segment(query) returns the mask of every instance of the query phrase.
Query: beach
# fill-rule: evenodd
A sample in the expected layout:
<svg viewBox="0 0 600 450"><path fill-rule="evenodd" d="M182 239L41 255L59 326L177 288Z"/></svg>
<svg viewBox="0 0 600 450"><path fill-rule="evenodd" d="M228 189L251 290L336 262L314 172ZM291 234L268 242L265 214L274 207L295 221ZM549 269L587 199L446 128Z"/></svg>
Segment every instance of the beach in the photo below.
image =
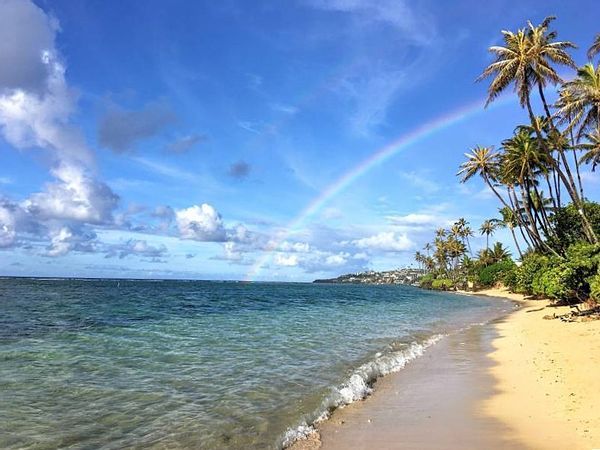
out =
<svg viewBox="0 0 600 450"><path fill-rule="evenodd" d="M402 370L378 380L373 394L365 400L335 411L330 419L320 424L319 435L298 443L297 448L352 449L428 449L441 448L450 449L481 448L590 449L600 447L600 416L597 405L600 401L600 321L568 322L543 317L563 314L569 311L569 307L548 307L547 300L530 301L502 290L485 290L476 294L510 299L516 302L515 311L503 318L488 324L477 325L448 336Z"/></svg>

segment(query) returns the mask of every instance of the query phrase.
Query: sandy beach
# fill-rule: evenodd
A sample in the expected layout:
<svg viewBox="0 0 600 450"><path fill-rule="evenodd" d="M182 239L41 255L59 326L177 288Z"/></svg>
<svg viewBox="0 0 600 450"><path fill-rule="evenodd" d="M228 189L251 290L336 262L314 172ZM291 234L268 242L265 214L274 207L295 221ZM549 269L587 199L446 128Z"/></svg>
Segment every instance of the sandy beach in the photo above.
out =
<svg viewBox="0 0 600 450"><path fill-rule="evenodd" d="M526 301L522 296L495 289L476 293L517 301L516 310L500 320L449 336L401 371L377 381L375 392L365 400L335 411L330 419L319 425L319 435L298 443L295 448L351 449L463 449L495 448L528 449L587 449L600 448L600 378L600 321L567 322L543 317L563 314L569 311L569 307L548 307L548 301Z"/></svg>

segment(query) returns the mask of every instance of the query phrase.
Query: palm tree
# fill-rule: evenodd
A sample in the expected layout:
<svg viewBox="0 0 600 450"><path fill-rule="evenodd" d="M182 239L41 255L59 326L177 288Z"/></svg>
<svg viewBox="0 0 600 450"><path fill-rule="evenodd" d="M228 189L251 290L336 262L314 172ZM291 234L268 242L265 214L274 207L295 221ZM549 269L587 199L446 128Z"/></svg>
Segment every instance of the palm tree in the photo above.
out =
<svg viewBox="0 0 600 450"><path fill-rule="evenodd" d="M552 65L557 64L575 67L574 62L566 50L575 47L573 43L566 41L554 41L557 35L554 31L549 32L548 27L555 17L548 17L537 27L528 22L528 29L520 29L516 32L502 31L504 38L504 46L492 46L488 50L496 56L493 63L489 65L477 79L479 81L494 76L488 90L488 97L486 106L495 99L509 86L513 84L522 107L526 107L537 138L541 147L546 153L551 154L551 148L543 137L542 130L532 108L530 95L533 85L537 86L547 117L551 124L551 130L555 130L552 119L544 94L544 87L549 83L554 85L562 81L560 77ZM579 196L573 175L570 169L568 161L562 149L557 149L564 169L560 166L559 160L551 159L553 168L567 190L574 204L582 211L582 200ZM584 212L581 217L589 242L598 242Z"/></svg>
<svg viewBox="0 0 600 450"><path fill-rule="evenodd" d="M496 227L495 223L491 220L485 220L482 224L480 228L480 231L482 235L486 234L486 249L489 250L489 236L494 233Z"/></svg>
<svg viewBox="0 0 600 450"><path fill-rule="evenodd" d="M585 163L592 163L592 172L594 172L596 166L600 164L600 130L597 130L592 133L586 134L585 137L588 142L580 144L579 147L585 150L585 153L581 157L580 162Z"/></svg>
<svg viewBox="0 0 600 450"><path fill-rule="evenodd" d="M505 200L496 189L497 178L500 166L499 154L493 151L493 147L487 147L477 146L472 149L470 153L465 153L467 160L461 164L460 169L456 176L461 176L461 182L464 183L476 175L480 175L483 180L505 207L509 207Z"/></svg>
<svg viewBox="0 0 600 450"><path fill-rule="evenodd" d="M593 59L596 54L600 53L600 33L598 33L595 37L592 45L589 49L587 53L587 55L590 61Z"/></svg>
<svg viewBox="0 0 600 450"><path fill-rule="evenodd" d="M418 263L419 267L419 269L422 269L424 260L425 259L423 254L419 251L416 251L414 257L415 261Z"/></svg>
<svg viewBox="0 0 600 450"><path fill-rule="evenodd" d="M593 64L589 63L578 69L576 78L568 82L564 83L561 89L561 97L557 105L559 109L558 113L564 120L569 122L568 130L578 127L577 134L579 140L586 132L600 127L600 64L595 68Z"/></svg>
<svg viewBox="0 0 600 450"><path fill-rule="evenodd" d="M559 98L554 106L559 108L559 112L555 114L558 118L560 122L566 122L572 124L573 118L570 112L565 112L566 116L560 117L560 109L565 105L567 105L573 102L572 94L569 90L561 89L559 92ZM578 158L576 153L577 149L576 145L577 143L573 131L573 127L568 127L565 133L570 137L570 147L572 151L572 155L575 162L576 171L579 189L580 198L585 199Z"/></svg>
<svg viewBox="0 0 600 450"><path fill-rule="evenodd" d="M457 270L459 261L462 256L464 256L466 250L464 244L454 236L450 236L450 237L445 244L445 248L446 252L452 263L451 272L452 278L456 281Z"/></svg>
<svg viewBox="0 0 600 450"><path fill-rule="evenodd" d="M490 252L492 258L494 262L498 262L508 258L510 258L511 255L509 251L505 248L501 242L496 242L493 247L493 248Z"/></svg>
<svg viewBox="0 0 600 450"><path fill-rule="evenodd" d="M520 258L524 257L514 230L518 224L513 210L504 207L499 210L502 217L500 220L496 220L496 224L500 227L509 229L513 238L516 247L520 257Z"/></svg>
<svg viewBox="0 0 600 450"><path fill-rule="evenodd" d="M495 61L486 68L477 80L480 81L494 75L496 75L489 87L486 106L494 100L510 85L514 83L516 92L522 107L527 107L533 125L535 116L532 109L530 95L533 83L537 85L544 104L543 89L548 82L555 84L562 81L552 64L557 64L575 67L573 60L565 50L576 46L572 43L567 41L552 42L556 37L556 32L548 32L548 26L556 18L548 16L537 28L528 21L528 29L520 29L516 32L502 31L505 46L492 46L488 50L496 56Z"/></svg>
<svg viewBox="0 0 600 450"><path fill-rule="evenodd" d="M504 153L502 157L502 171L504 180L515 180L510 182L517 185L521 188L522 204L528 220L530 236L537 246L543 245L538 228L539 226L547 235L549 232L549 221L545 211L537 209L532 197L537 198L541 197L537 187L537 176L545 175L549 187L551 186L549 181L548 174L551 157L540 148L538 141L533 138L526 129L520 128L513 137L502 142Z"/></svg>

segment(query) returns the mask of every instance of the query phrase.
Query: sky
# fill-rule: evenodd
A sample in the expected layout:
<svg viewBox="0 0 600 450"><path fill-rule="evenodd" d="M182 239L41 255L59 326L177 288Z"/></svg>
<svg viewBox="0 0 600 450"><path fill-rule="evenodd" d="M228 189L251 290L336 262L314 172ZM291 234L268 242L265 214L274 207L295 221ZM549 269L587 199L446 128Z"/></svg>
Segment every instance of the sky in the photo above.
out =
<svg viewBox="0 0 600 450"><path fill-rule="evenodd" d="M600 5L595 1L512 1L292 0L281 2L224 0L217 2L139 0L135 1L0 0L0 275L305 281L368 269L383 270L409 266L436 229L464 216L476 231L484 219L498 216L498 203L479 179L462 185L455 174L467 151L476 145L497 145L528 117L510 93L484 110L487 84L474 81L492 59L486 48L501 43L501 29L513 30L555 14L558 37L580 45L572 54L578 64L586 63L585 53L599 29ZM600 199L597 174L583 173L588 198ZM499 230L494 237L514 249L507 232ZM477 231L472 243L474 251L486 244ZM573 77L572 70L559 69L564 78Z"/></svg>

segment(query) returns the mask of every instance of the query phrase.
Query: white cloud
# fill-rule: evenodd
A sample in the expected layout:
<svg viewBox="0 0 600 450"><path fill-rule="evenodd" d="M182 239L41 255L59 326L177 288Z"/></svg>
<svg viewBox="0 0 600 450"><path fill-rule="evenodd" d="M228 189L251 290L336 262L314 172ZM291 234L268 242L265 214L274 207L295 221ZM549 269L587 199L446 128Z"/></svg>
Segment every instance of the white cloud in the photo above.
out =
<svg viewBox="0 0 600 450"><path fill-rule="evenodd" d="M57 256L73 251L91 251L95 234L87 229L86 225L112 222L112 212L117 207L118 198L109 187L94 177L94 157L84 138L81 130L72 124L72 117L77 111L77 95L67 84L65 76L66 70L55 47L56 34L59 30L58 23L30 1L2 0L0 4L0 111L0 131L5 140L15 148L22 149L34 147L44 149L51 157L50 174L57 180L47 184L44 191L33 194L20 205L6 201L2 202L2 243L16 246L20 233L49 241L46 255Z"/></svg>
<svg viewBox="0 0 600 450"><path fill-rule="evenodd" d="M4 248L14 246L16 239L16 227L14 213L9 209L7 205L0 203L0 248Z"/></svg>
<svg viewBox="0 0 600 450"><path fill-rule="evenodd" d="M355 240L351 242L359 248L369 250L378 250L390 252L400 252L410 250L414 248L415 244L410 240L406 234L396 234L391 231L387 232L381 232L375 235L368 237Z"/></svg>
<svg viewBox="0 0 600 450"><path fill-rule="evenodd" d="M80 130L68 123L75 109L76 96L68 87L64 78L65 70L61 63L50 53L45 53L39 57L51 68L46 91L40 94L19 89L7 90L0 97L0 126L3 134L8 143L19 149L34 147L44 148L51 151L56 160L89 167L93 161L93 154L87 146ZM6 63L0 59L0 64L3 68Z"/></svg>
<svg viewBox="0 0 600 450"><path fill-rule="evenodd" d="M44 219L57 219L72 220L87 223L107 223L112 221L112 212L117 205L118 198L107 185L86 175L78 166L61 165L50 172L57 178L58 182L50 183L45 187L47 191L33 194L24 203L25 208L34 215Z"/></svg>
<svg viewBox="0 0 600 450"><path fill-rule="evenodd" d="M47 248L45 255L52 257L62 256L72 251L87 252L91 252L95 250L96 240L96 234L92 231L87 230L82 227L60 226L61 227L51 229L49 234L50 236L50 244Z"/></svg>
<svg viewBox="0 0 600 450"><path fill-rule="evenodd" d="M153 259L163 257L167 253L167 249L165 245L161 244L157 246L149 244L146 240L134 239L130 239L123 243L111 246L106 256L108 258L116 256L120 259L122 259L130 255L145 257Z"/></svg>
<svg viewBox="0 0 600 450"><path fill-rule="evenodd" d="M298 256L294 254L289 255L285 255L280 253L277 253L274 260L275 264L279 266L290 267L294 267L298 265Z"/></svg>
<svg viewBox="0 0 600 450"><path fill-rule="evenodd" d="M214 242L221 242L226 240L226 234L221 215L210 205L205 203L199 206L195 205L185 209L176 210L176 220L180 235L184 239L190 239L199 241Z"/></svg>
<svg viewBox="0 0 600 450"><path fill-rule="evenodd" d="M308 243L304 242L291 242L286 240L282 242L270 241L266 244L266 249L270 249L285 252L295 252L306 253L311 251L311 247Z"/></svg>

